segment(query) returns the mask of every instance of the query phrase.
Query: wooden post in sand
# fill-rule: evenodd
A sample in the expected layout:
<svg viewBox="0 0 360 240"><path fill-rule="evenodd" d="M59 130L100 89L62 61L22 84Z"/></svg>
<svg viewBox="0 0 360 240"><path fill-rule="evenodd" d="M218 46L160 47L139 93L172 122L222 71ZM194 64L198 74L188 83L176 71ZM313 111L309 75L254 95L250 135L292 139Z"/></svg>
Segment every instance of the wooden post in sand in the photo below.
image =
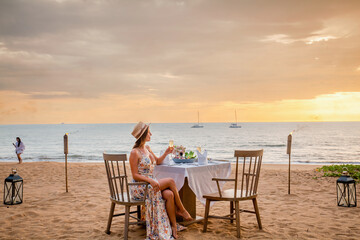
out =
<svg viewBox="0 0 360 240"><path fill-rule="evenodd" d="M288 135L287 148L287 153L289 156L289 163L288 178L288 194L290 194L290 174L291 158L291 152L292 136L292 132Z"/></svg>
<svg viewBox="0 0 360 240"><path fill-rule="evenodd" d="M65 172L66 188L66 192L68 192L68 184L67 169L67 162L68 146L68 134L67 132L64 136L64 146L65 162Z"/></svg>

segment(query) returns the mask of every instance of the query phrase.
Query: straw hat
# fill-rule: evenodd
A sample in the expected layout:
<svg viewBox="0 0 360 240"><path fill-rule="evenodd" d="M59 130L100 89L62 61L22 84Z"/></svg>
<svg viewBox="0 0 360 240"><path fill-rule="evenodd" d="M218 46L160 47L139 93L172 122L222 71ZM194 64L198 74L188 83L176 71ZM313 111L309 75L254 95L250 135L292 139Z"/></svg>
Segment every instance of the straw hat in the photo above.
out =
<svg viewBox="0 0 360 240"><path fill-rule="evenodd" d="M144 123L141 120L140 122L136 124L132 132L132 134L136 139L137 141L140 138L149 127L150 123L148 125Z"/></svg>

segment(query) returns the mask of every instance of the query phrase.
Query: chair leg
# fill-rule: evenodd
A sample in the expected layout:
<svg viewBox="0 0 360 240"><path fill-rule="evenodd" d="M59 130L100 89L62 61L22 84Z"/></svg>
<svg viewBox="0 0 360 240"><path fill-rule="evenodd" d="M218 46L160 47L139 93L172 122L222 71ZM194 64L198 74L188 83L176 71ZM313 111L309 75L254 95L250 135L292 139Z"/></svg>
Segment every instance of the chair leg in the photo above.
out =
<svg viewBox="0 0 360 240"><path fill-rule="evenodd" d="M124 234L124 240L127 240L128 238L128 232L129 224L130 210L130 206L125 206L125 219Z"/></svg>
<svg viewBox="0 0 360 240"><path fill-rule="evenodd" d="M235 201L235 210L236 222L237 234L237 238L240 238L240 216L239 201Z"/></svg>
<svg viewBox="0 0 360 240"><path fill-rule="evenodd" d="M113 202L111 202L110 212L109 215L107 227L105 232L106 234L110 234L110 229L114 213L115 205L115 203Z"/></svg>
<svg viewBox="0 0 360 240"><path fill-rule="evenodd" d="M138 225L141 220L141 207L139 204L137 207L137 215L138 221L137 219Z"/></svg>
<svg viewBox="0 0 360 240"><path fill-rule="evenodd" d="M234 212L234 205L233 201L230 201L230 214L233 214ZM231 223L233 223L233 220L230 220ZM229 216L232 217L233 217L233 215Z"/></svg>
<svg viewBox="0 0 360 240"><path fill-rule="evenodd" d="M210 200L208 199L206 199L205 215L204 219L204 223L203 232L206 232L207 231L207 227L209 212L210 204Z"/></svg>
<svg viewBox="0 0 360 240"><path fill-rule="evenodd" d="M262 229L262 226L260 216L259 209L257 203L257 199L255 198L253 199L252 199L254 207L254 209L256 213L257 220L259 228L260 229Z"/></svg>

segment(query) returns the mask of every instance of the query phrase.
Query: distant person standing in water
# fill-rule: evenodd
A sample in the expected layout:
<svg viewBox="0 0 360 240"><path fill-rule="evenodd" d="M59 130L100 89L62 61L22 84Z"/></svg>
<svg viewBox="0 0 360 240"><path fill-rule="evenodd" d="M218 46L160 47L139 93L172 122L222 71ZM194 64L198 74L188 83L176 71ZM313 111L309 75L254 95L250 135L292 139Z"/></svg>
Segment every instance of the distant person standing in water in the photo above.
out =
<svg viewBox="0 0 360 240"><path fill-rule="evenodd" d="M25 149L25 145L24 144L18 136L16 139L16 141L18 142L14 143L13 144L15 148L15 152L18 158L19 162L19 164L22 163L22 159L20 155L22 154Z"/></svg>

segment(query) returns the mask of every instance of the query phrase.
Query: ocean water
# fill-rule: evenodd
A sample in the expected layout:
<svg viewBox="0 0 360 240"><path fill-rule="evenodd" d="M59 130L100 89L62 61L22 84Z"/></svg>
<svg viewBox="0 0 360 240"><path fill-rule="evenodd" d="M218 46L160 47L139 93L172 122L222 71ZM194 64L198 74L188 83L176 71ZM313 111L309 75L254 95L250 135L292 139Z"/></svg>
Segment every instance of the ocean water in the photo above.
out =
<svg viewBox="0 0 360 240"><path fill-rule="evenodd" d="M360 163L360 122L313 122L295 123L290 123L239 123L243 128L229 128L229 123L204 123L204 128L191 128L192 123L157 123L151 124L152 139L149 144L154 152L158 154L167 147L170 139L174 140L174 145L183 145L189 150L195 150L197 146L208 151L208 157L213 159L234 160L234 150L264 149L263 163L288 163L288 157L286 153L287 139L288 134L294 130L293 137L291 159L293 163L314 164ZM37 161L64 161L63 146L63 137L65 133L69 133L69 149L68 162L102 162L102 153L130 153L135 139L130 135L135 124L59 124L55 125L0 125L0 162L17 161L12 144L18 135L27 147L22 155L24 162Z"/></svg>

